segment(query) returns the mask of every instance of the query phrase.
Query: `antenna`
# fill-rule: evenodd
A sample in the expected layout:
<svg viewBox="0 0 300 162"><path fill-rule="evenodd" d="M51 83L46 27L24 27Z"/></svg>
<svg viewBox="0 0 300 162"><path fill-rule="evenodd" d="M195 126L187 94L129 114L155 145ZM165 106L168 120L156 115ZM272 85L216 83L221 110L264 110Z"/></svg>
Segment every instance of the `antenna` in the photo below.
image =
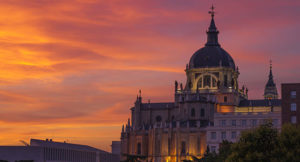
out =
<svg viewBox="0 0 300 162"><path fill-rule="evenodd" d="M19 140L19 142L20 142L26 146L29 146L29 144L23 140Z"/></svg>

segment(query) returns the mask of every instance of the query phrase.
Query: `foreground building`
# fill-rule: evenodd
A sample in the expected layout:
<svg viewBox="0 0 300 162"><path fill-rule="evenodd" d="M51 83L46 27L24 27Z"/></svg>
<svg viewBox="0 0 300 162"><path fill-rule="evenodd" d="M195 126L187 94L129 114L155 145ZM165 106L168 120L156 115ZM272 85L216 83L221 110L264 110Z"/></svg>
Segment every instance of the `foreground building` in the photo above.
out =
<svg viewBox="0 0 300 162"><path fill-rule="evenodd" d="M131 108L131 119L122 130L121 137L121 153L123 161L126 154L147 156L149 161L181 161L185 159L190 159L192 155L198 157L202 157L207 147L217 151L220 141L230 136L236 139L241 131L255 126L269 119L276 123L276 127L280 128L281 118L281 100L278 99L276 85L273 79L272 68L270 68L269 79L265 87L264 99L258 100L248 100L248 90L244 85L240 88L238 84L239 70L231 56L219 45L218 36L219 32L216 27L214 19L214 12L212 6L210 26L207 31L207 41L204 47L195 52L186 66L185 70L187 79L184 87L182 83L175 82L175 89L174 102L160 103L144 103L140 92L136 100L134 107Z"/></svg>
<svg viewBox="0 0 300 162"><path fill-rule="evenodd" d="M285 124L285 123L300 124L300 111L298 107L299 107L300 103L300 83L284 83L286 84L282 84L282 123Z"/></svg>
<svg viewBox="0 0 300 162"><path fill-rule="evenodd" d="M26 160L36 162L101 162L116 162L120 161L119 159L119 155L114 155L104 151L85 145L73 144L63 142L55 142L51 140L43 140L31 139L30 145L26 146L0 146L0 160L5 160L9 162L13 162L17 161Z"/></svg>

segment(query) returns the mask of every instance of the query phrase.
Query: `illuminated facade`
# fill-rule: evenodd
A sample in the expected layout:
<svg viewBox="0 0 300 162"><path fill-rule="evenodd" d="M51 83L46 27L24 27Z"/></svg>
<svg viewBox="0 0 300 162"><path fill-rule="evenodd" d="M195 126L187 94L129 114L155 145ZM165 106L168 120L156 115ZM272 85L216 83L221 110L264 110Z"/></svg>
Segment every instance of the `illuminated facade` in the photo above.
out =
<svg viewBox="0 0 300 162"><path fill-rule="evenodd" d="M276 97L260 100L248 100L248 89L243 86L240 89L238 84L239 70L231 56L222 48L218 41L218 36L219 32L216 27L214 19L214 11L212 6L210 26L207 31L207 41L204 47L195 52L186 66L185 70L187 79L184 87L182 83L175 82L175 89L174 102L164 103L142 103L141 91L137 98L134 107L131 108L131 120L122 128L121 139L121 153L123 161L126 157L125 154L147 156L149 161L180 161L191 158L191 156L202 157L211 141L207 141L207 130L213 131L215 126L215 115L220 114L230 114L235 113L234 117L238 119L252 111L250 118L255 118L257 112L273 112L275 107L281 112L280 101ZM260 119L267 119L270 115L264 113L259 116ZM275 115L275 120L279 117Z"/></svg>

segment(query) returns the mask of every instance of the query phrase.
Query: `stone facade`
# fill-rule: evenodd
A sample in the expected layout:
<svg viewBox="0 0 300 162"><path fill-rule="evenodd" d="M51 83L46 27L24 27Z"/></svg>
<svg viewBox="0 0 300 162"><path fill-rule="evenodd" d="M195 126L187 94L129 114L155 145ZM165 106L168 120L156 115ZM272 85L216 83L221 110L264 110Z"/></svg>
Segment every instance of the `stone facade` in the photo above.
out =
<svg viewBox="0 0 300 162"><path fill-rule="evenodd" d="M219 140L211 141L209 137L210 132L223 129L231 130L231 128L221 127L218 124L219 120L228 120L231 118L236 120L236 138L241 131L252 127L248 126L244 127L240 126L240 121L245 119L249 122L251 120L263 121L270 118L275 122L280 123L281 101L275 98L269 98L257 100L248 100L248 89L243 85L240 89L238 82L239 70L231 57L220 45L218 41L218 36L219 32L216 27L214 19L214 12L212 9L211 13L212 17L207 33L207 42L204 47L195 52L186 66L185 70L187 79L184 85L175 81L175 87L174 102L162 103L142 103L141 91L137 98L133 108L131 108L131 118L125 126L123 125L121 136L121 160L125 160L127 155L139 155L146 156L148 161L167 162L171 161L177 162L186 159L191 159L191 156L202 157L206 149L210 144L217 152Z"/></svg>

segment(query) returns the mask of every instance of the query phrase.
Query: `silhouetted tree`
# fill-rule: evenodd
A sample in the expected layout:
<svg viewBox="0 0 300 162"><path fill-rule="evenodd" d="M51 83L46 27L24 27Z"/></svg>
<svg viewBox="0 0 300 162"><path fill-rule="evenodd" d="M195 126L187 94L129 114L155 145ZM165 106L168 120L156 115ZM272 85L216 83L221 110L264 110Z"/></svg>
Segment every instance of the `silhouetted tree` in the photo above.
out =
<svg viewBox="0 0 300 162"><path fill-rule="evenodd" d="M207 146L206 152L204 154L203 158L200 159L201 162L215 162L216 160L216 156L218 155L214 152L210 152L209 146Z"/></svg>
<svg viewBox="0 0 300 162"><path fill-rule="evenodd" d="M284 125L283 126L281 132L279 135L278 140L278 146L274 149L276 150L275 153L276 159L279 161L300 161L300 126L298 125L299 126L288 124Z"/></svg>
<svg viewBox="0 0 300 162"><path fill-rule="evenodd" d="M232 150L231 148L233 143L226 140L224 140L220 145L219 150L219 152L216 156L216 161L220 162L224 162L229 155L231 154Z"/></svg>
<svg viewBox="0 0 300 162"><path fill-rule="evenodd" d="M123 162L140 162L147 159L147 156L137 155L124 154L125 157L126 155L126 160L122 161Z"/></svg>

